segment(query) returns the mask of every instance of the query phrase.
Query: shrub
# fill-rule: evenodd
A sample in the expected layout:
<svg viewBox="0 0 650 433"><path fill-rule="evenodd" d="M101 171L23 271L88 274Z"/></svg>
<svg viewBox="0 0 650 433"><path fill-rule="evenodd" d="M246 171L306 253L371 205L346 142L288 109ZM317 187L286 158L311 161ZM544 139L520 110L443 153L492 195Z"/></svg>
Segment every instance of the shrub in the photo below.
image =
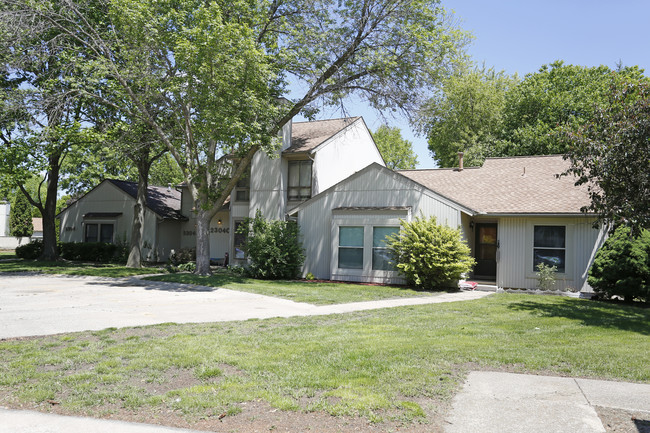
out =
<svg viewBox="0 0 650 433"><path fill-rule="evenodd" d="M196 261L196 250L193 248L182 248L177 251L172 250L168 261L171 265L178 266L178 265Z"/></svg>
<svg viewBox="0 0 650 433"><path fill-rule="evenodd" d="M557 270L557 266L549 266L543 263L537 264L538 272L536 272L536 276L538 281L538 289L545 291L553 289L555 285L557 277L556 276Z"/></svg>
<svg viewBox="0 0 650 433"><path fill-rule="evenodd" d="M631 301L636 298L643 301L650 302L650 232L645 230L635 237L631 237L629 227L619 226L611 235L597 253L589 272L588 282L596 292L607 297L619 296L627 301Z"/></svg>
<svg viewBox="0 0 650 433"><path fill-rule="evenodd" d="M471 255L471 250L462 239L460 230L437 224L435 217L428 219L418 218L411 222L401 221L401 231L387 238L387 245L399 272L406 278L408 283L421 288L430 289L455 286L455 282L460 279L461 274L470 272L475 262Z"/></svg>
<svg viewBox="0 0 650 433"><path fill-rule="evenodd" d="M125 246L116 244L96 242L91 242L77 243L72 242L61 244L61 256L68 260L99 262L123 261L125 254L124 255Z"/></svg>
<svg viewBox="0 0 650 433"><path fill-rule="evenodd" d="M31 242L17 247L15 251L17 257L29 260L33 260L39 258L43 251L43 244L41 240L35 240Z"/></svg>
<svg viewBox="0 0 650 433"><path fill-rule="evenodd" d="M267 220L263 218L262 213L258 210L254 218L246 220L241 229L247 234L245 247L250 263L247 269L248 274L254 278L271 279L289 279L297 277L304 261L304 253L299 241L299 233L297 224L293 222L277 220Z"/></svg>
<svg viewBox="0 0 650 433"><path fill-rule="evenodd" d="M196 266L195 262L186 262L188 263L183 263L181 264L177 267L178 271L190 272L194 272L196 270Z"/></svg>

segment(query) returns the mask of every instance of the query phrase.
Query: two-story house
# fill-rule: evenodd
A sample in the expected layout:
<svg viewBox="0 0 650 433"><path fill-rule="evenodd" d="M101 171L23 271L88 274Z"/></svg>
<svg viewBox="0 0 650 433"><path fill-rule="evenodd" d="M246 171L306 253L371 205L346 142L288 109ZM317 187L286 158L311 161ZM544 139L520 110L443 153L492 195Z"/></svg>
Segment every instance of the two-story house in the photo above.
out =
<svg viewBox="0 0 650 433"><path fill-rule="evenodd" d="M362 117L352 117L308 122L288 122L281 131L282 144L278 154L271 157L262 152L255 155L248 174L239 181L229 200L215 216L210 225L210 257L221 263L228 254L231 265L245 263L244 238L235 231L245 218L254 216L258 209L269 219L284 219L290 210L306 200L371 164L385 165ZM134 182L106 180L60 213L61 227L61 238L63 242L129 241L137 188ZM144 224L143 245L144 259L151 261L166 261L172 250L195 247L196 235L191 196L185 187L162 187L150 186Z"/></svg>
<svg viewBox="0 0 650 433"><path fill-rule="evenodd" d="M291 209L367 166L374 163L384 166L384 162L363 119L357 117L306 122L290 122L282 129L282 145L277 155L271 157L259 151L251 161L250 173L239 181L230 198L230 202L215 215L210 226L210 238L211 258L222 261L228 252L230 264L243 264L246 257L243 247L244 237L236 233L238 226L248 217L253 217L258 209L268 219L284 219ZM181 248L193 248L196 240L189 193L184 190L181 213L190 219L182 224Z"/></svg>

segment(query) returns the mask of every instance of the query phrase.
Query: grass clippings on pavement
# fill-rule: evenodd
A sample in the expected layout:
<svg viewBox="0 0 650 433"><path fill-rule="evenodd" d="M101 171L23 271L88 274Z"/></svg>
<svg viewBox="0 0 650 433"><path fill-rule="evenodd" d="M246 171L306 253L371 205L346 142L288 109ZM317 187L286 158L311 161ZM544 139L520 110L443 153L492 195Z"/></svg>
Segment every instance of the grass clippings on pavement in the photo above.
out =
<svg viewBox="0 0 650 433"><path fill-rule="evenodd" d="M650 352L650 310L568 298L503 294L472 301L386 309L338 315L206 324L170 324L0 341L0 405L87 415L147 420L176 426L212 428L226 422L233 431L246 431L257 422L267 423L265 429L282 417L289 424L300 417L373 425L366 431L436 431L440 426L442 412L470 368L650 382L647 360ZM345 427L327 428L316 424L315 431L345 431Z"/></svg>
<svg viewBox="0 0 650 433"><path fill-rule="evenodd" d="M298 302L304 302L317 305L323 305L377 300L408 297L419 297L436 295L441 292L422 291L404 286L393 286L362 284L330 282L312 282L301 280L259 280L240 276L228 271L221 270L210 276L201 276L185 273L158 275L144 278L149 280L181 283L224 288L283 298Z"/></svg>

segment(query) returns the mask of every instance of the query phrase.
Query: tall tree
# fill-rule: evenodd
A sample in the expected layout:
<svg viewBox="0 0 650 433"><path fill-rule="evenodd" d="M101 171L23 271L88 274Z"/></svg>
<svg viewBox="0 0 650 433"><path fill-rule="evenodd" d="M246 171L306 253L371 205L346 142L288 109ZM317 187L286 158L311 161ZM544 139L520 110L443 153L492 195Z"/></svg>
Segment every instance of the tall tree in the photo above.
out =
<svg viewBox="0 0 650 433"><path fill-rule="evenodd" d="M20 190L14 197L11 203L10 210L10 219L9 224L10 230L10 234L18 238L25 237L29 237L33 234L32 211L32 206L27 198Z"/></svg>
<svg viewBox="0 0 650 433"><path fill-rule="evenodd" d="M637 81L623 84L613 81L607 105L596 110L592 120L574 129L566 128L563 132L563 144L567 147L571 168L566 172L577 176L577 185L588 185L591 202L590 206L582 210L597 213L602 224L617 226L621 225L630 226L632 235L639 235L643 229L650 229L650 174L647 169L650 159L650 84Z"/></svg>
<svg viewBox="0 0 650 433"><path fill-rule="evenodd" d="M507 92L517 84L518 78L506 75L503 71L497 72L493 69L482 68L464 69L444 80L441 90L436 92L420 113L420 127L427 134L429 146L433 158L440 167L455 167L458 162L458 152L463 152L466 165L481 165L487 156L493 156L502 146L499 137Z"/></svg>
<svg viewBox="0 0 650 433"><path fill-rule="evenodd" d="M94 53L93 61L87 63L88 80L78 82L79 91L121 111L125 117L144 122L153 130L178 162L193 200L197 226L197 274L209 274L209 222L228 197L231 191L258 151L275 152L278 144L277 135L285 123L314 103L339 104L351 93L358 94L376 108L398 107L408 113L421 103L420 96L430 90L452 69L465 41L465 34L457 30L437 0L356 0L342 3L334 0L216 1L208 3L198 0L59 0L44 4L36 0L5 0L11 3L20 3L25 17L36 16L66 35L72 44L81 44ZM281 99L289 79L305 92L287 104ZM87 17L97 15L105 21L99 26ZM175 118L171 124L164 124L156 113L164 113L162 119Z"/></svg>
<svg viewBox="0 0 650 433"><path fill-rule="evenodd" d="M84 101L71 90L70 77L79 76L74 59L82 57L81 47L60 44L62 33L38 19L27 21L21 19L22 3L3 2L0 9L0 74L2 85L0 89L3 104L0 110L0 172L3 183L19 189L40 212L43 219L43 252L41 258L51 260L57 258L55 213L59 179L63 162L67 153L75 146L83 146L90 138L89 129L83 122ZM44 174L34 194L29 192L25 185L31 176Z"/></svg>
<svg viewBox="0 0 650 433"><path fill-rule="evenodd" d="M381 125L372 135L373 138L385 162L387 167L393 170L406 169L415 169L418 163L417 156L414 152L410 141L403 138L400 129L396 127L390 127L386 125Z"/></svg>

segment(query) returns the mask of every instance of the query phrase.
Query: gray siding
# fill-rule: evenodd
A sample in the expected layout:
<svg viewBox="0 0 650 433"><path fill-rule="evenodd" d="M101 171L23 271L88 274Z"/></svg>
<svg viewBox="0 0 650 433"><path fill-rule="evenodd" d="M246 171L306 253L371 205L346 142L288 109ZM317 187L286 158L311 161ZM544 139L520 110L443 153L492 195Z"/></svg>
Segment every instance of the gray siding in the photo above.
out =
<svg viewBox="0 0 650 433"><path fill-rule="evenodd" d="M498 228L500 245L498 256L497 284L504 288L523 288L534 289L538 285L533 267L533 229L535 225L561 225L566 227L566 254L565 273L558 273L556 288L561 289L571 288L578 290L590 290L586 282L588 271L596 252L601 245L605 238L605 231L592 228L593 219L585 217L515 217L511 218L500 218Z"/></svg>
<svg viewBox="0 0 650 433"><path fill-rule="evenodd" d="M318 278L331 279L331 262L333 258L331 229L333 225L332 210L341 207L411 207L411 216L436 216L439 222L455 227L460 226L460 212L449 203L435 197L432 193L403 177L377 166L373 166L337 185L314 199L299 211L298 218L303 244L306 254L304 273L311 272Z"/></svg>

